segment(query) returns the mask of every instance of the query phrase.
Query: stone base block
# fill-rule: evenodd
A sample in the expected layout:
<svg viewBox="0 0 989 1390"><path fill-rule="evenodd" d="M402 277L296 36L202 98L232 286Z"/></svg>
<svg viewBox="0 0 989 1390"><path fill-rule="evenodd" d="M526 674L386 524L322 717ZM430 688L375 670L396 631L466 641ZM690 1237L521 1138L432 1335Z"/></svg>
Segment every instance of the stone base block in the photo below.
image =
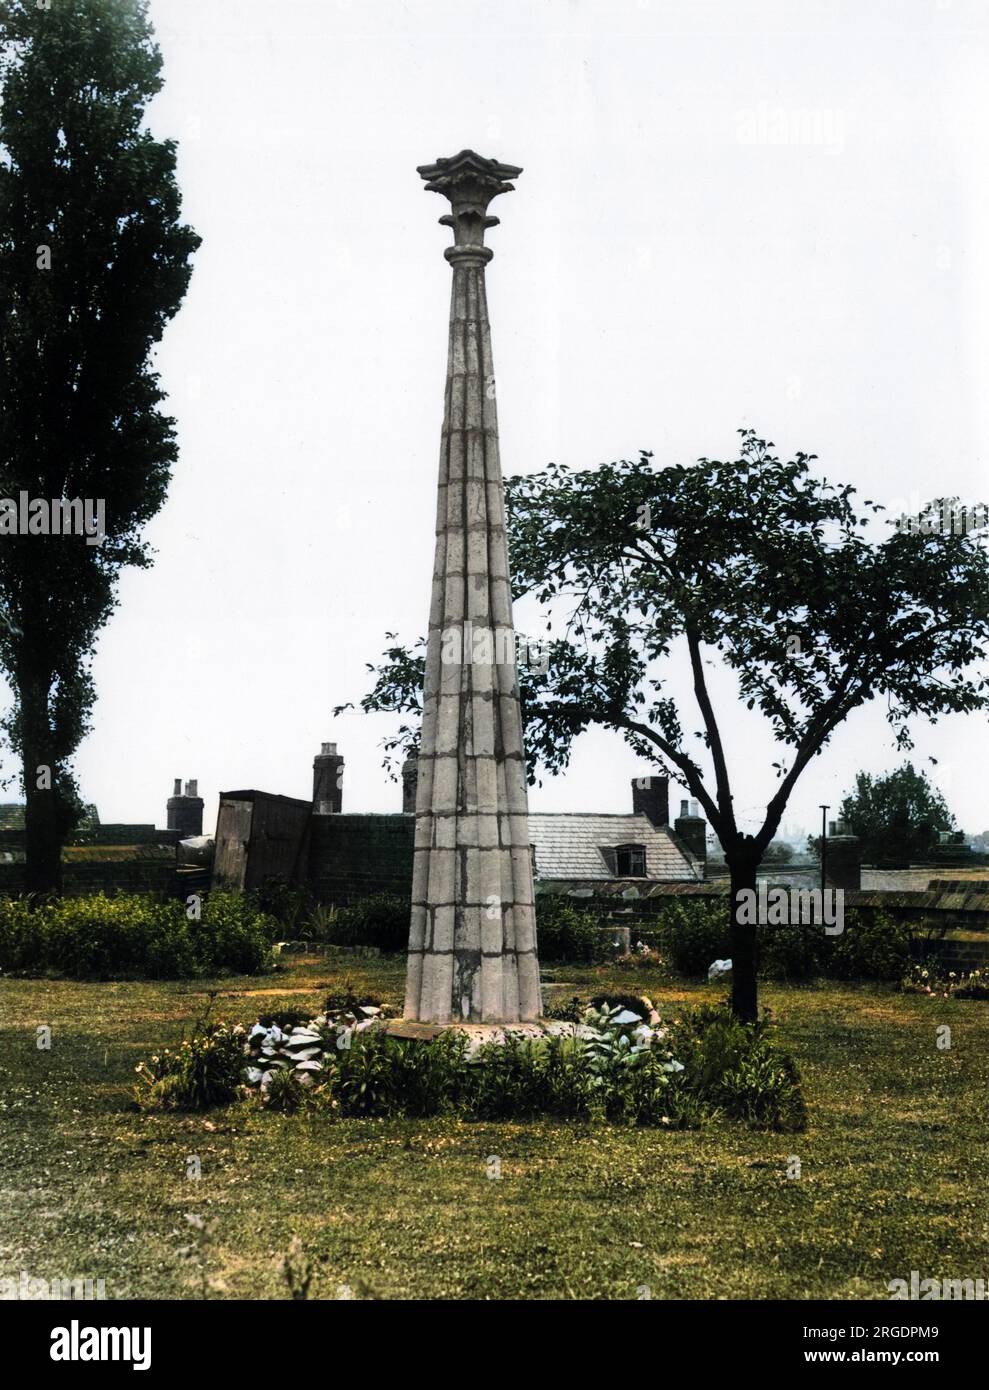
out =
<svg viewBox="0 0 989 1390"><path fill-rule="evenodd" d="M454 1031L463 1034L478 1045L489 1042L502 1040L508 1035L538 1038L553 1030L555 1024L550 1020L539 1020L532 1022L498 1023L432 1023L401 1019L382 1020L382 1028L390 1035L405 1039L430 1040L446 1032Z"/></svg>

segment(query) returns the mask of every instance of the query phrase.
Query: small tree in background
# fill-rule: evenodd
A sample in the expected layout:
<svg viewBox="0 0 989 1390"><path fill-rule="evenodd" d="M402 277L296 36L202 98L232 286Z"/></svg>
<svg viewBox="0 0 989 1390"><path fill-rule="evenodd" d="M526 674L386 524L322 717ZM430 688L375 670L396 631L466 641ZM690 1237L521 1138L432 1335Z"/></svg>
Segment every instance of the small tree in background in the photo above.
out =
<svg viewBox="0 0 989 1390"><path fill-rule="evenodd" d="M938 832L955 830L955 820L940 792L932 785L924 772L917 772L909 761L889 774L875 778L864 772L857 773L854 791L843 798L839 814L849 831L860 838L863 861L871 863L892 860L906 862L930 854L938 841ZM809 843L813 853L820 856L820 837L812 837Z"/></svg>
<svg viewBox="0 0 989 1390"><path fill-rule="evenodd" d="M756 871L778 828L797 779L852 710L881 695L898 745L908 747L910 717L989 709L989 680L975 668L989 645L989 563L978 534L894 533L880 543L869 543L862 532L877 504L854 505L855 490L810 475L811 454L783 462L750 431L743 431L740 458L657 469L650 454L578 473L553 463L544 473L510 479L506 486L515 592L535 594L550 617L564 613L567 635L551 643L547 671L523 667L520 673L530 780L540 766L557 773L567 766L574 737L593 723L619 731L629 745L683 784L700 801L723 848L731 877L732 1005L742 1019L756 1017L756 927L739 918L740 893L756 888ZM781 749L774 769L778 786L754 835L738 824L727 750L709 687L708 670L715 659L732 671L744 706L762 711ZM416 649L392 646L362 707L366 710L420 710L423 663ZM680 708L668 689L674 660L684 661L693 685L693 711ZM415 739L415 724L405 723L393 743Z"/></svg>
<svg viewBox="0 0 989 1390"><path fill-rule="evenodd" d="M149 355L184 297L199 237L180 221L173 141L156 141L143 127L144 104L162 87L161 62L142 0L57 0L46 10L30 0L6 0L0 19L0 325L3 381L0 402L0 497L103 499L108 539L95 546L79 535L5 535L0 538L0 661L15 701L2 726L23 767L28 886L45 891L60 886L60 846L81 809L69 762L88 727L95 692L89 668L95 641L116 604L115 589L121 567L151 564L141 530L161 507L177 452L173 421L158 411L163 397Z"/></svg>

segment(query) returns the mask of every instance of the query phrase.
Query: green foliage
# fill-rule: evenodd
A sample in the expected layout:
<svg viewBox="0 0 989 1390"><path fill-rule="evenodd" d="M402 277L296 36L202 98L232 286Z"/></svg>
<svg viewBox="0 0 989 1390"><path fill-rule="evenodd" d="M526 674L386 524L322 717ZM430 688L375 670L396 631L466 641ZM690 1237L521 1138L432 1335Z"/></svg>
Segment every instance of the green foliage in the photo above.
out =
<svg viewBox="0 0 989 1390"><path fill-rule="evenodd" d="M879 911L872 915L853 910L845 913L845 929L842 934L825 938L824 972L828 977L838 979L863 979L892 983L900 980L909 966L911 955L911 934L909 926Z"/></svg>
<svg viewBox="0 0 989 1390"><path fill-rule="evenodd" d="M466 1057L466 1042L462 1034L442 1034L425 1047L414 1041L393 1040L393 1048L397 1061L396 1091L400 1095L402 1113L411 1116L424 1117L442 1114L454 1110L465 1087L468 1064Z"/></svg>
<svg viewBox="0 0 989 1390"><path fill-rule="evenodd" d="M89 664L97 635L115 608L118 574L124 566L147 567L153 556L141 533L163 503L177 450L174 422L159 411L164 397L151 355L186 293L199 236L181 222L174 141L156 141L144 125L145 105L162 89L161 60L142 0L58 0L45 9L30 0L6 0L0 11L0 375L0 497L103 499L108 538L93 546L81 535L5 535L0 550L0 663L15 697L2 726L24 766L28 876L33 889L55 887L60 873L59 843L82 810L68 762L88 728L95 694ZM36 766L52 768L51 791L36 785Z"/></svg>
<svg viewBox="0 0 989 1390"><path fill-rule="evenodd" d="M358 1022L355 1012L321 1015L288 1036L253 1028L246 1046L257 1066L248 1067L246 1078L275 1109L295 1109L304 1104L350 1116L432 1116L450 1112L485 1121L532 1119L541 1116L642 1126L697 1127L714 1108L760 1128L800 1128L802 1119L799 1077L791 1062L772 1048L763 1025L748 1028L720 1010L706 1010L679 1023L671 1040L647 998L616 995L580 1010L580 1024L571 1030L532 1036L515 1033L481 1044L453 1031L429 1041L399 1039L382 1030L373 1018ZM670 1052L673 1040L689 1057L688 1069Z"/></svg>
<svg viewBox="0 0 989 1390"><path fill-rule="evenodd" d="M536 921L539 956L542 961L571 961L590 964L606 961L612 955L611 936L599 925L598 918L592 913L581 909L573 899L557 892L536 895Z"/></svg>
<svg viewBox="0 0 989 1390"><path fill-rule="evenodd" d="M664 906L657 920L655 934L661 952L674 971L689 978L706 977L708 968L715 959L727 958L730 954L728 942L728 909L725 900L680 899Z"/></svg>
<svg viewBox="0 0 989 1390"><path fill-rule="evenodd" d="M273 1111L290 1113L300 1109L310 1097L296 1073L286 1068L273 1072L270 1083L263 1097L265 1105Z"/></svg>
<svg viewBox="0 0 989 1390"><path fill-rule="evenodd" d="M266 968L270 958L269 941L275 924L261 915L245 896L235 894L213 893L204 899L201 921L189 920L184 904L147 895L96 896L50 900L0 899L0 970L26 974L56 973L76 978L187 978L221 971L254 974Z"/></svg>
<svg viewBox="0 0 989 1390"><path fill-rule="evenodd" d="M411 912L410 900L386 894L376 894L368 897L338 911L334 919L324 923L327 940L336 944L350 946L362 945L376 947L386 953L405 952L408 946Z"/></svg>
<svg viewBox="0 0 989 1390"><path fill-rule="evenodd" d="M470 1078L470 1086L464 1101L465 1108L474 1118L487 1120L526 1119L546 1112L548 1098L547 1073L551 1056L546 1045L540 1041L509 1034L503 1044L491 1044L478 1050Z"/></svg>
<svg viewBox="0 0 989 1390"><path fill-rule="evenodd" d="M308 928L311 917L317 906L308 885L291 883L281 879L269 878L258 888L248 895L259 912L275 919L284 929L284 938L295 939L310 935Z"/></svg>
<svg viewBox="0 0 989 1390"><path fill-rule="evenodd" d="M197 1111L228 1103L235 1098L243 1078L244 1064L244 1031L221 1023L197 1030L174 1051L167 1049L138 1064L135 1097L141 1109Z"/></svg>
<svg viewBox="0 0 989 1390"><path fill-rule="evenodd" d="M221 967L234 973L255 974L264 970L270 962L270 944L277 935L277 923L271 918L261 914L246 895L233 892L210 892L204 899L201 922L191 924L198 955L198 967L203 971Z"/></svg>
<svg viewBox="0 0 989 1390"><path fill-rule="evenodd" d="M909 963L911 951L910 927L881 912L873 914L849 908L844 915L844 931L835 937L826 935L821 925L794 923L761 926L758 933L759 973L765 980L804 981L817 978L856 979L892 982L900 979ZM676 901L663 908L653 933L671 970L688 978L703 978L714 959L730 958L727 903L719 900L695 900Z"/></svg>
<svg viewBox="0 0 989 1390"><path fill-rule="evenodd" d="M537 600L546 623L567 634L549 645L545 670L529 665L518 672L529 777L566 768L575 738L595 724L618 732L638 755L672 772L701 803L729 862L741 878L754 872L775 835L799 777L853 710L879 698L898 745L909 746L910 719L989 709L985 664L989 633L989 568L983 527L960 535L914 534L902 529L872 538L878 503L857 500L855 489L819 476L812 453L781 460L771 443L745 428L737 458L660 466L649 454L577 471L557 463L505 483L515 594ZM730 756L706 673L710 666L729 672L747 709L760 711L778 744L777 785L761 825L752 836L737 825ZM419 716L423 689L421 646L389 646L360 707ZM749 941L732 983L733 1007L746 1018L757 1012ZM683 669L689 666L697 709L679 701ZM796 661L788 657L788 636L811 633ZM401 729L398 743L415 741L414 718Z"/></svg>
<svg viewBox="0 0 989 1390"><path fill-rule="evenodd" d="M387 1115L401 1112L401 1095L397 1085L402 1072L402 1051L385 1033L369 1030L365 1033L354 1036L350 1046L338 1051L335 1072L331 1073L330 1083L343 1115Z"/></svg>
<svg viewBox="0 0 989 1390"><path fill-rule="evenodd" d="M796 1133L806 1128L807 1118L798 1069L790 1056L778 1052L770 1042L766 1022L746 1023L733 1016L727 1008L706 1006L682 1019L673 1029L671 1043L684 1067L678 1084L684 1093L754 1127Z"/></svg>
<svg viewBox="0 0 989 1390"><path fill-rule="evenodd" d="M789 981L807 981L823 974L826 957L826 940L821 924L790 923L760 926L758 933L759 971L762 978Z"/></svg>
<svg viewBox="0 0 989 1390"><path fill-rule="evenodd" d="M955 820L943 797L924 771L917 772L910 761L890 773L876 777L862 771L856 775L854 791L844 797L838 814L850 832L860 838L863 860L868 863L891 861L909 863L911 859L929 855L937 843L939 830L955 830ZM820 856L820 836L810 840L811 851Z"/></svg>

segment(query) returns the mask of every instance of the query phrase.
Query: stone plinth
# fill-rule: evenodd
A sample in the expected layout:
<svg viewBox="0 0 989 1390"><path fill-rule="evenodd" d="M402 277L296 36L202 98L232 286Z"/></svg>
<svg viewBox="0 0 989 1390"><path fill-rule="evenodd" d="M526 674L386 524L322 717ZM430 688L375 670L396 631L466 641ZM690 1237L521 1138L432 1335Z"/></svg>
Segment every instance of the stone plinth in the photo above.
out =
<svg viewBox="0 0 989 1390"><path fill-rule="evenodd" d="M470 1041L478 1046L486 1043L503 1041L507 1036L537 1038L556 1032L574 1029L572 1025L542 1019L526 1022L502 1023L433 1023L404 1019L384 1020L380 1026L388 1035L408 1040L430 1041L443 1034L453 1032L464 1035Z"/></svg>
<svg viewBox="0 0 989 1390"><path fill-rule="evenodd" d="M439 220L454 230L454 244L444 252L453 269L445 408L439 468L435 558L426 660L416 802L416 834L405 1014L408 1020L434 1023L535 1021L541 1013L527 799L492 358L484 273L492 254L484 245L484 231L498 222L486 209L522 170L467 152L419 169L429 189L450 199L451 212Z"/></svg>

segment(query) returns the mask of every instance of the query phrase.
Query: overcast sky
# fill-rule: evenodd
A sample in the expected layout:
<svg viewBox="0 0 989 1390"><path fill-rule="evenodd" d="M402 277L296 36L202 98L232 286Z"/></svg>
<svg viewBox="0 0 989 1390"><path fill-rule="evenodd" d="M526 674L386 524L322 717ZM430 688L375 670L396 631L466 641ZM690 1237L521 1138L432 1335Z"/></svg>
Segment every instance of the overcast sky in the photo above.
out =
<svg viewBox="0 0 989 1390"><path fill-rule="evenodd" d="M816 452L822 472L896 508L938 493L986 497L989 435L989 121L986 0L800 0L407 2L392 0L151 0L166 86L149 113L155 134L177 138L185 217L203 237L187 299L158 354L182 450L167 503L149 531L158 562L122 580L119 610L98 644L95 727L76 760L83 792L106 820L163 821L173 776L198 777L211 829L220 789L249 786L307 798L319 742L335 739L346 759L345 810L396 811L401 795L382 770L379 744L394 720L331 715L332 706L361 695L387 629L412 639L426 628L450 280L441 198L424 192L415 166L469 147L525 168L515 192L498 200L488 281L505 473L537 471L552 459L582 468L651 448L662 462L734 456L737 428L751 424L786 452ZM987 720L954 716L934 728L918 725L916 761L930 771L967 829L986 828ZM820 801L837 802L860 767L878 773L899 764L880 708L855 714L799 784L785 826L817 826ZM627 810L630 778L647 770L615 735L593 732L580 738L569 774L531 792L532 810ZM773 746L760 720L737 712L729 685L718 682L739 810L750 829L772 789Z"/></svg>

